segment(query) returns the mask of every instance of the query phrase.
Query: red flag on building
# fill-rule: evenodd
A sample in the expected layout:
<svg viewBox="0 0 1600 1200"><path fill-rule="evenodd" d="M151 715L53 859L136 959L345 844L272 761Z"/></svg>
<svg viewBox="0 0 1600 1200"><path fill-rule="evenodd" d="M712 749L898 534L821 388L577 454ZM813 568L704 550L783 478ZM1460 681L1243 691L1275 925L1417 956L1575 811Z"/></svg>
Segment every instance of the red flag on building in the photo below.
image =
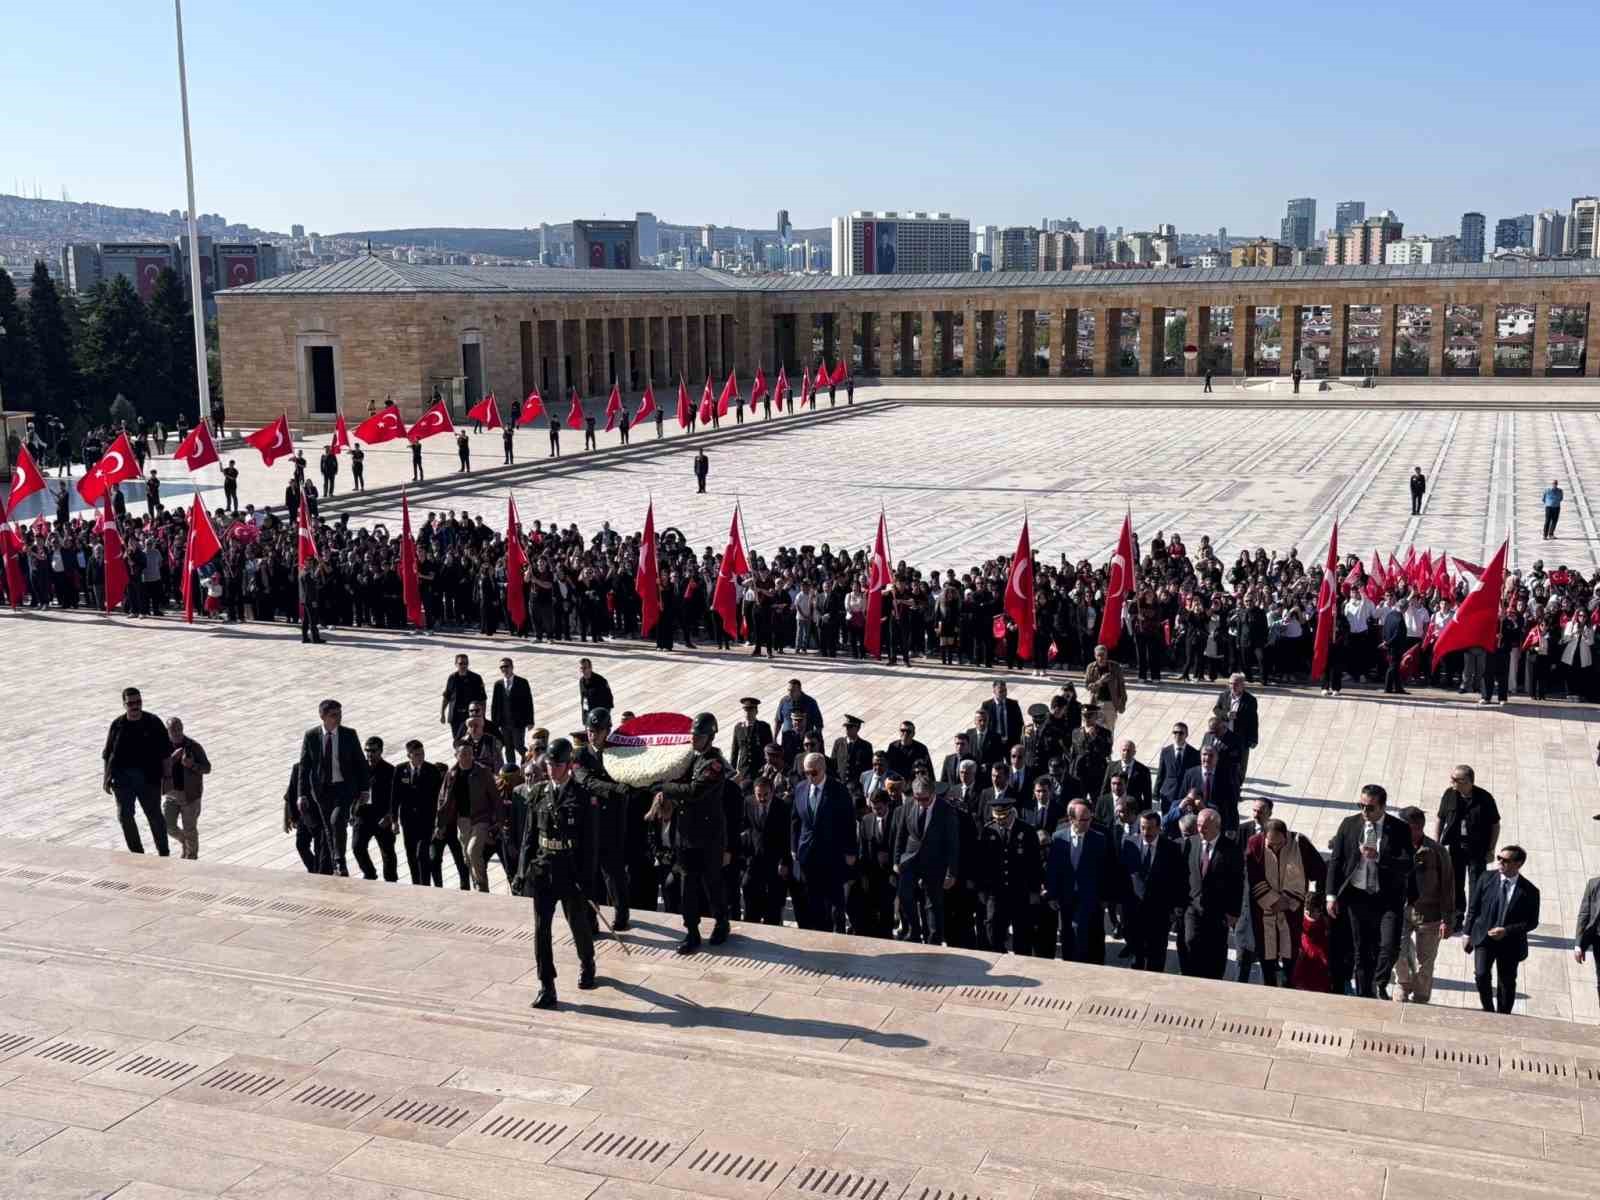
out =
<svg viewBox="0 0 1600 1200"><path fill-rule="evenodd" d="M269 467L280 458L291 455L294 449L286 415L281 416L259 430L244 436L243 441L260 451L265 466Z"/></svg>
<svg viewBox="0 0 1600 1200"><path fill-rule="evenodd" d="M518 418L517 425L522 426L531 424L545 413L543 402L539 392L536 387L529 394L522 412Z"/></svg>
<svg viewBox="0 0 1600 1200"><path fill-rule="evenodd" d="M350 432L344 414L341 412L336 415L335 429L330 445L332 452L337 455L352 445Z"/></svg>
<svg viewBox="0 0 1600 1200"><path fill-rule="evenodd" d="M1119 536L1117 546L1109 565L1105 604L1097 639L1098 644L1104 644L1110 653L1115 650L1120 640L1125 599L1133 584L1134 569L1130 510L1126 514Z"/></svg>
<svg viewBox="0 0 1600 1200"><path fill-rule="evenodd" d="M112 443L101 458L76 484L76 488L82 497L91 505L97 503L101 494L121 482L139 478L139 470L133 448L126 433L121 433ZM11 504L14 510L16 497L14 492Z"/></svg>
<svg viewBox="0 0 1600 1200"><path fill-rule="evenodd" d="M455 427L443 400L440 400L427 409L407 432L406 438L414 444L426 438L439 434L454 434Z"/></svg>
<svg viewBox="0 0 1600 1200"><path fill-rule="evenodd" d="M730 370L730 374L719 396L717 414L719 418L728 415L730 402L739 395L736 370Z"/></svg>
<svg viewBox="0 0 1600 1200"><path fill-rule="evenodd" d="M830 374L829 379L830 383L836 385L845 381L848 377L848 371L846 362L842 360L836 363Z"/></svg>
<svg viewBox="0 0 1600 1200"><path fill-rule="evenodd" d="M1317 598L1317 622L1315 630L1311 677L1313 682L1324 677L1333 633L1337 618L1338 599L1337 588L1337 519L1333 527Z"/></svg>
<svg viewBox="0 0 1600 1200"><path fill-rule="evenodd" d="M646 420L654 416L657 410L652 384L647 381L639 408L631 420L629 428L636 428Z"/></svg>
<svg viewBox="0 0 1600 1200"><path fill-rule="evenodd" d="M375 445L406 436L406 429L397 407L387 406L360 423L354 431L356 438L370 445Z"/></svg>
<svg viewBox="0 0 1600 1200"><path fill-rule="evenodd" d="M412 533L406 492L402 491L402 523L400 557L400 572L403 601L408 621L417 629L421 629L426 625L420 590L420 581L415 540Z"/></svg>
<svg viewBox="0 0 1600 1200"><path fill-rule="evenodd" d="M221 544L198 494L195 494L191 507L182 588L186 623L193 623L194 607L193 583L195 570L211 561L221 550Z"/></svg>
<svg viewBox="0 0 1600 1200"><path fill-rule="evenodd" d="M585 415L582 401L576 389L571 388L571 400L568 415L566 419L566 427L576 430L584 429Z"/></svg>
<svg viewBox="0 0 1600 1200"><path fill-rule="evenodd" d="M513 497L508 495L507 540L506 570L507 574L507 610L512 622L512 632L519 632L526 626L527 612L524 574L528 564L521 538L520 522Z"/></svg>
<svg viewBox="0 0 1600 1200"><path fill-rule="evenodd" d="M711 422L713 414L714 397L711 378L707 375L697 416L700 424L707 424Z"/></svg>
<svg viewBox="0 0 1600 1200"><path fill-rule="evenodd" d="M1025 516L1016 551L1009 568L1004 604L1005 615L1016 625L1018 632L1017 654L1021 659L1032 657L1035 622L1034 613L1034 582L1028 522Z"/></svg>
<svg viewBox="0 0 1600 1200"><path fill-rule="evenodd" d="M773 389L773 401L781 410L786 398L791 394L791 386L786 374L786 367L781 364Z"/></svg>
<svg viewBox="0 0 1600 1200"><path fill-rule="evenodd" d="M468 418L483 424L486 429L503 428L497 402L492 392L470 408L467 413Z"/></svg>
<svg viewBox="0 0 1600 1200"><path fill-rule="evenodd" d="M27 447L26 443L19 443L17 455L13 465L8 496L8 505L13 512L21 501L31 495L46 489L43 476Z"/></svg>
<svg viewBox="0 0 1600 1200"><path fill-rule="evenodd" d="M1504 562L1508 545L1504 541L1448 622L1441 631L1434 648L1435 661L1454 651L1472 648L1494 650L1499 632L1500 599L1504 581Z"/></svg>
<svg viewBox="0 0 1600 1200"><path fill-rule="evenodd" d="M636 591L641 603L641 636L648 637L652 633L660 617L659 581L653 513L653 500L648 507L641 544L635 584Z"/></svg>
<svg viewBox="0 0 1600 1200"><path fill-rule="evenodd" d="M869 561L866 613L866 627L864 633L865 648L871 657L877 658L881 651L881 639L884 593L893 584L887 542L885 513L880 509L880 516L873 553Z"/></svg>
<svg viewBox="0 0 1600 1200"><path fill-rule="evenodd" d="M752 405L760 401L762 397L768 394L768 384L762 367L758 365L753 380L751 398Z"/></svg>
<svg viewBox="0 0 1600 1200"><path fill-rule="evenodd" d="M825 360L819 359L814 385L814 390L818 390L828 387L830 380L830 374Z"/></svg>
<svg viewBox="0 0 1600 1200"><path fill-rule="evenodd" d="M202 420L185 437L175 450L175 458L183 462L186 468L191 472L220 461L208 423Z"/></svg>
<svg viewBox="0 0 1600 1200"><path fill-rule="evenodd" d="M739 510L737 504L714 586L711 607L718 614L729 638L741 634L736 577L749 574L749 567L742 542Z"/></svg>
<svg viewBox="0 0 1600 1200"><path fill-rule="evenodd" d="M621 399L619 385L614 382L604 414L606 418L604 430L609 433L615 426L618 419L623 413L623 407Z"/></svg>
<svg viewBox="0 0 1600 1200"><path fill-rule="evenodd" d="M685 379L680 375L676 416L678 425L685 430L689 427L693 413Z"/></svg>
<svg viewBox="0 0 1600 1200"><path fill-rule="evenodd" d="M101 536L104 550L103 578L104 610L109 613L122 603L129 581L124 546L113 512L109 493L102 493L102 511L95 530Z"/></svg>

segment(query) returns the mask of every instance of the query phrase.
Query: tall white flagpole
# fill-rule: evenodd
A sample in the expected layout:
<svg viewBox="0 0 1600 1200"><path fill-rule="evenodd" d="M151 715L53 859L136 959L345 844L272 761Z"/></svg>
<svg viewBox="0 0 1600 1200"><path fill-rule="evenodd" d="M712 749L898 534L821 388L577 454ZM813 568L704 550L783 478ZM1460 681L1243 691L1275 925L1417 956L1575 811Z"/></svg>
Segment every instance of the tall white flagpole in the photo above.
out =
<svg viewBox="0 0 1600 1200"><path fill-rule="evenodd" d="M199 407L198 420L204 422L210 418L210 399L203 299L203 278L200 267L196 205L181 7L181 0L174 0L177 38L178 64L188 202L189 265Z"/></svg>

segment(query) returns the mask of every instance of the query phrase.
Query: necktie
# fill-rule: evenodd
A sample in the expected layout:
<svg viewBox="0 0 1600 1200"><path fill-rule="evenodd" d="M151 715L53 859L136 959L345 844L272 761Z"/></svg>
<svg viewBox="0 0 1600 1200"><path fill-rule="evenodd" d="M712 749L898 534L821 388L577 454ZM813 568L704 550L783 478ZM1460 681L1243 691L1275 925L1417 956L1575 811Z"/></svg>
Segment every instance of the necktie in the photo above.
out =
<svg viewBox="0 0 1600 1200"><path fill-rule="evenodd" d="M1512 892L1513 883L1509 879L1505 881L1502 892L1502 920L1509 909L1509 904Z"/></svg>
<svg viewBox="0 0 1600 1200"><path fill-rule="evenodd" d="M1203 796L1208 808L1211 796L1212 784L1212 776L1208 771L1204 776L1204 785Z"/></svg>
<svg viewBox="0 0 1600 1200"><path fill-rule="evenodd" d="M324 736L324 742L322 760L322 766L323 782L330 785L333 781L334 763L333 732L327 731Z"/></svg>
<svg viewBox="0 0 1600 1200"><path fill-rule="evenodd" d="M1144 874L1148 875L1152 864L1152 847L1146 842L1143 855L1143 868Z"/></svg>
<svg viewBox="0 0 1600 1200"><path fill-rule="evenodd" d="M1202 856L1201 873L1203 878L1208 874L1211 858L1211 843L1203 843Z"/></svg>
<svg viewBox="0 0 1600 1200"><path fill-rule="evenodd" d="M1006 733L1006 727L1005 710L1003 705L996 705L997 723L997 729L1000 736L1003 739Z"/></svg>

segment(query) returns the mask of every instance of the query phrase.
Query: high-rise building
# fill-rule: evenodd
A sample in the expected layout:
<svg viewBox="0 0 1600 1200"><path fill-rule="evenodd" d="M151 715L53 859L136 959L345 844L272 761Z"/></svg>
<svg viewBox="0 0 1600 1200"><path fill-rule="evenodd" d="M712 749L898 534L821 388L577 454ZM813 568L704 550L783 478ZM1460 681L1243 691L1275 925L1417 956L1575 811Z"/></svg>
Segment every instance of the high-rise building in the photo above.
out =
<svg viewBox="0 0 1600 1200"><path fill-rule="evenodd" d="M1390 265L1434 264L1456 262L1458 240L1455 236L1429 237L1422 234L1392 240L1385 245L1383 262Z"/></svg>
<svg viewBox="0 0 1600 1200"><path fill-rule="evenodd" d="M638 221L580 220L572 222L574 242L574 267L581 269L631 269L638 265L641 253Z"/></svg>
<svg viewBox="0 0 1600 1200"><path fill-rule="evenodd" d="M782 242L787 242L792 227L787 209L779 209L776 213L775 227L778 240Z"/></svg>
<svg viewBox="0 0 1600 1200"><path fill-rule="evenodd" d="M1293 249L1307 249L1313 244L1316 227L1316 202L1314 198L1299 198L1288 201L1286 214L1281 223L1280 242Z"/></svg>
<svg viewBox="0 0 1600 1200"><path fill-rule="evenodd" d="M834 275L943 273L971 270L971 229L969 220L937 212L856 211L848 216L833 218L831 264Z"/></svg>
<svg viewBox="0 0 1600 1200"><path fill-rule="evenodd" d="M1536 256L1553 257L1563 253L1567 220L1565 214L1553 209L1545 209L1535 215L1533 241L1533 249Z"/></svg>
<svg viewBox="0 0 1600 1200"><path fill-rule="evenodd" d="M1233 267L1267 267L1289 265L1292 253L1292 248L1266 238L1261 238L1231 247L1229 261Z"/></svg>
<svg viewBox="0 0 1600 1200"><path fill-rule="evenodd" d="M1071 232L1062 230L1038 233L1037 269L1046 271L1069 270L1076 263L1077 245Z"/></svg>
<svg viewBox="0 0 1600 1200"><path fill-rule="evenodd" d="M635 220L638 228L638 247L640 262L654 263L660 250L658 220L654 213L647 212L636 212Z"/></svg>
<svg viewBox="0 0 1600 1200"><path fill-rule="evenodd" d="M303 224L293 224L291 227L291 237L297 240L305 238L305 228Z"/></svg>
<svg viewBox="0 0 1600 1200"><path fill-rule="evenodd" d="M121 275L129 280L142 299L149 301L161 269L171 269L178 275L192 301L193 294L186 237L169 242L129 243L72 243L62 249L62 278L70 292L87 292L97 284ZM277 247L271 244L224 244L202 235L199 248L203 303L208 311L213 309L215 291L275 277L278 273Z"/></svg>
<svg viewBox="0 0 1600 1200"><path fill-rule="evenodd" d="M1365 201L1342 201L1336 205L1335 233L1342 234L1351 226L1362 222L1365 218Z"/></svg>
<svg viewBox="0 0 1600 1200"><path fill-rule="evenodd" d="M1493 247L1497 250L1505 250L1521 248L1532 250L1534 242L1534 230L1535 218L1533 213L1526 213L1517 216L1500 219L1496 222Z"/></svg>
<svg viewBox="0 0 1600 1200"><path fill-rule="evenodd" d="M1000 229L998 233L998 252L994 257L994 270L999 271L1037 270L1037 231L1030 227L1022 226L1012 226Z"/></svg>
<svg viewBox="0 0 1600 1200"><path fill-rule="evenodd" d="M1461 217L1458 252L1460 257L1459 261L1466 263L1481 263L1484 259L1486 219L1482 213L1468 212Z"/></svg>
<svg viewBox="0 0 1600 1200"><path fill-rule="evenodd" d="M1217 233L1217 244L1216 248L1219 253L1226 254L1229 248L1229 241L1226 227L1219 227Z"/></svg>
<svg viewBox="0 0 1600 1200"><path fill-rule="evenodd" d="M1403 226L1389 209L1376 216L1365 219L1351 226L1343 233L1330 233L1325 251L1325 262L1332 264L1380 264L1386 262L1386 245L1402 237Z"/></svg>
<svg viewBox="0 0 1600 1200"><path fill-rule="evenodd" d="M1103 263L1108 259L1104 226L1075 232L1071 236L1075 245L1075 265L1095 265Z"/></svg>
<svg viewBox="0 0 1600 1200"><path fill-rule="evenodd" d="M1564 249L1567 254L1580 258L1600 258L1600 198L1590 196L1573 198L1564 233Z"/></svg>

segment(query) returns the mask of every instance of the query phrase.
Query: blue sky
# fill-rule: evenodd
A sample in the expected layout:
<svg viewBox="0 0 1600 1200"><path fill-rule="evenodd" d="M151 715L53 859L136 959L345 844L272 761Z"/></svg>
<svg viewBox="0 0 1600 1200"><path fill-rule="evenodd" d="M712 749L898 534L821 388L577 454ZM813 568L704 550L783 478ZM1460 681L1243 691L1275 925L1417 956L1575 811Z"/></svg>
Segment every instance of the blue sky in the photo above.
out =
<svg viewBox="0 0 1600 1200"><path fill-rule="evenodd" d="M932 208L998 225L1069 216L1097 224L1275 234L1286 197L1317 196L1322 227L1341 198L1396 210L1410 232L1453 233L1463 209L1497 217L1554 206L1600 189L1600 121L1595 120L1592 8L1570 4L1355 7L1126 2L1112 7L914 3L776 5L616 0L603 5L399 0L188 0L185 13L199 208L276 230L297 222L320 231L417 225L516 226L648 209L665 220L770 225L779 206L803 227L854 208ZM168 209L184 203L171 4L158 0L76 0L68 6L15 3L0 25L9 96L31 103L0 118L0 191L37 182L44 195Z"/></svg>

